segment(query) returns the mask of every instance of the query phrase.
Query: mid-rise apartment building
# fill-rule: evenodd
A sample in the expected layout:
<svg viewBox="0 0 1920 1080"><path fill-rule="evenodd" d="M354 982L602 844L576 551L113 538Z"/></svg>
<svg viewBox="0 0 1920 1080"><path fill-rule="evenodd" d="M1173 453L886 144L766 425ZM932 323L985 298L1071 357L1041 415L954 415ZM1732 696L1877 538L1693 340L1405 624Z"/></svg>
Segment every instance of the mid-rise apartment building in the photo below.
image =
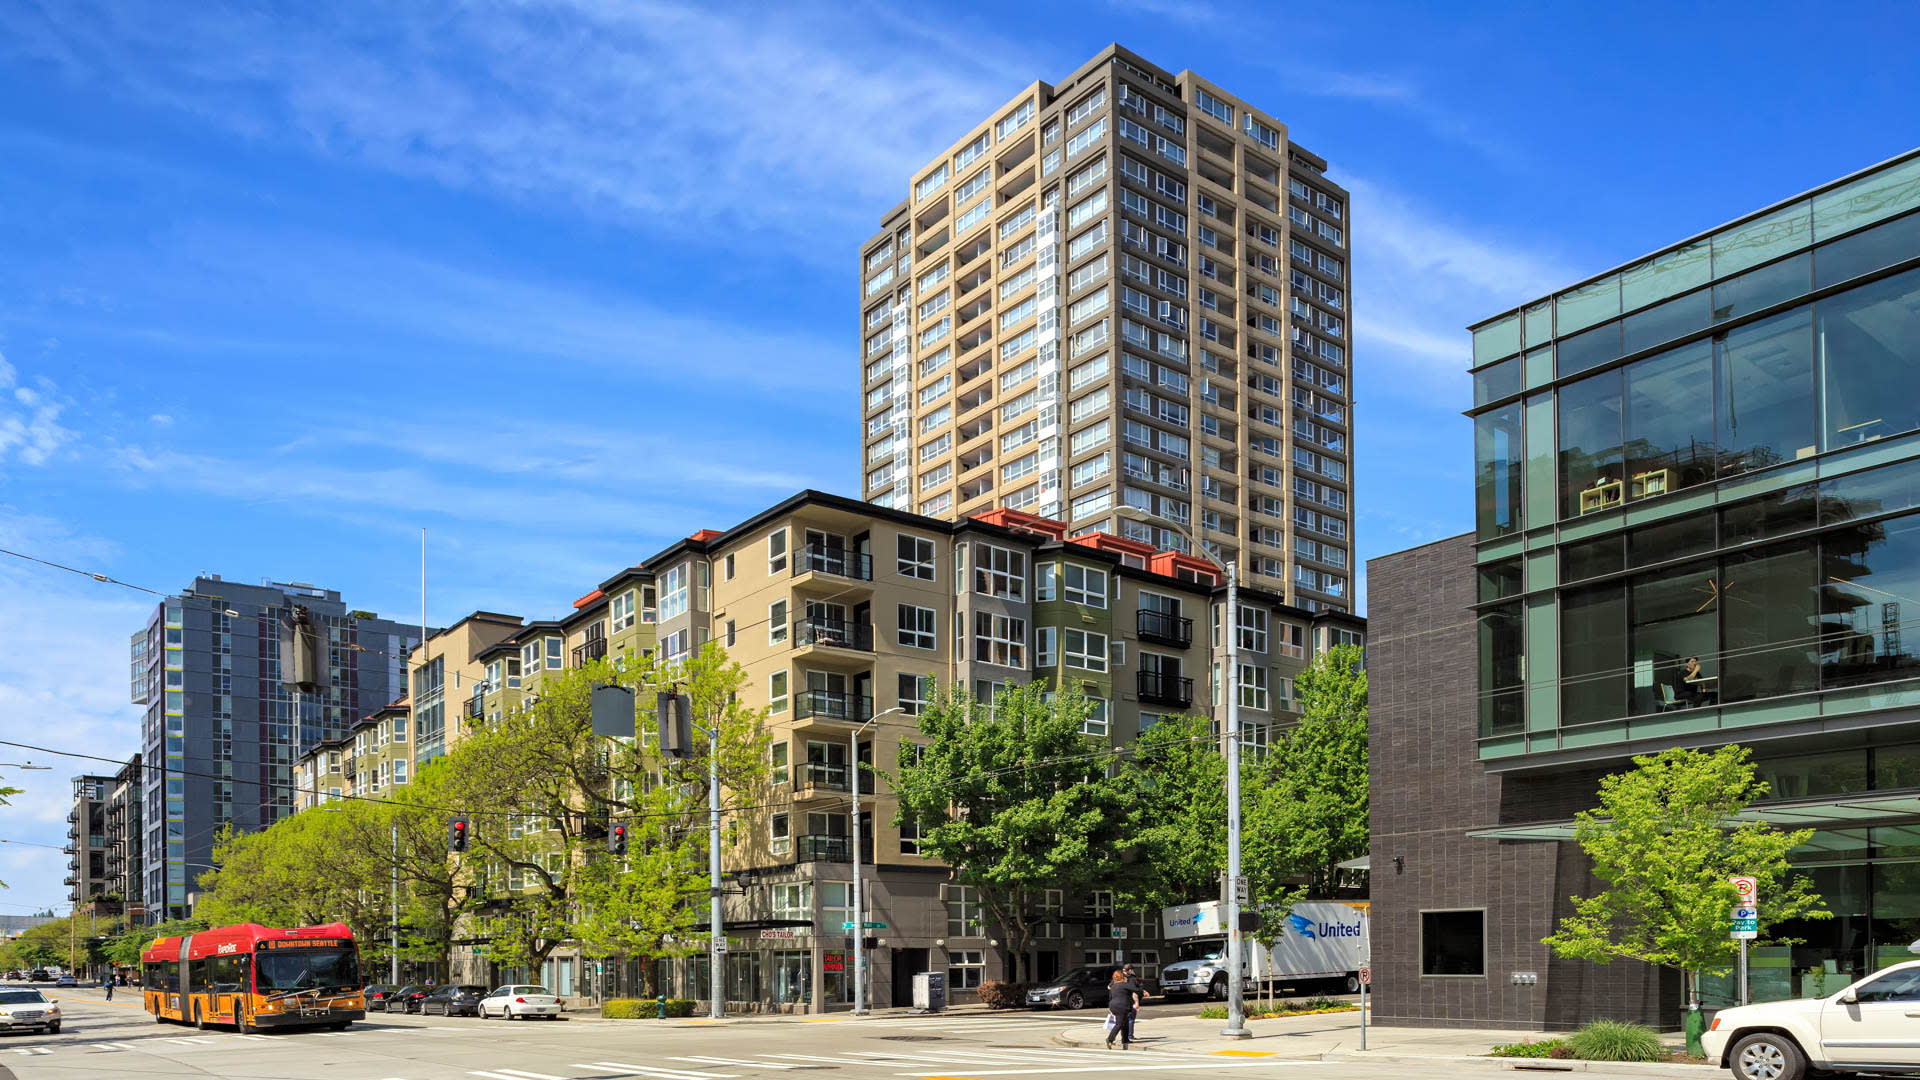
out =
<svg viewBox="0 0 1920 1080"><path fill-rule="evenodd" d="M213 576L198 577L187 589L158 603L145 628L132 636L132 702L146 707L142 736L142 880L137 899L152 921L184 915L192 882L209 865L214 836L226 824L246 831L265 827L295 811L294 764L303 749L345 734L350 723L405 692L406 653L420 641L420 630L347 607L339 593L299 583L246 585ZM281 681L283 630L302 608L315 632L315 664L322 684L298 691Z"/></svg>
<svg viewBox="0 0 1920 1080"><path fill-rule="evenodd" d="M1633 754L1745 744L1772 791L1753 816L1815 835L1792 855L1835 916L1779 928L1800 944L1756 947L1750 983L1755 1000L1816 996L1901 959L1920 929L1920 655L1905 645L1905 605L1920 604L1920 150L1750 214L1492 318L1472 328L1476 532L1371 561L1374 938L1408 946L1374 953L1382 1023L1568 1027L1600 1015L1671 1025L1681 1003L1678 974L1623 961L1604 967L1551 957L1540 943L1571 910L1569 898L1601 887L1572 838L1574 813L1594 806L1600 777L1630 768ZM1707 1006L1729 1003L1729 980L1706 977Z"/></svg>
<svg viewBox="0 0 1920 1080"><path fill-rule="evenodd" d="M106 819L115 777L99 775L83 775L72 778L72 806L68 815L69 829L64 850L69 856L68 874L63 882L69 887L69 901L77 906L93 903L109 891L106 867L108 841Z"/></svg>
<svg viewBox="0 0 1920 1080"><path fill-rule="evenodd" d="M742 704L769 711L774 799L730 822L725 862L731 883L726 895L727 970L716 979L703 955L664 962L654 971L557 950L537 977L568 996L588 997L662 986L695 999L722 992L732 1008L831 1009L851 1003L851 863L858 843L869 920L883 922L869 959L875 1003L906 1003L915 971L944 970L961 996L1004 969L978 896L921 853L916 836L895 826L891 795L867 779L858 823L850 810L858 761L891 766L935 686L962 685L986 699L1011 684L1076 682L1095 705L1086 731L1121 747L1162 717L1221 711L1223 585L1218 568L1204 559L1103 532L1073 537L1066 523L1001 508L955 522L808 491L725 531L703 530L603 582L560 619L531 622L478 656L487 673L469 708L483 718L513 709L555 672L603 656L687 657L711 639L746 670ZM1317 644L1359 639L1365 623L1349 614L1309 612L1259 588L1242 589L1240 694L1248 743L1258 748L1298 717L1291 683ZM1157 913L1115 911L1111 895L1061 896L1037 957L1042 974L1116 958L1113 925L1130 926L1126 956L1152 969L1160 962ZM503 974L465 947L456 949L454 977L484 981Z"/></svg>
<svg viewBox="0 0 1920 1080"><path fill-rule="evenodd" d="M907 179L907 195L860 250L864 498L881 506L957 521L998 506L1065 521L1074 532L1104 531L1180 551L1190 530L1215 560L1238 560L1247 580L1306 610L1351 610L1353 569L1350 207L1347 191L1327 178L1325 160L1292 142L1282 122L1189 70L1174 75L1115 45L1055 85L1035 81ZM1122 517L1120 507L1134 507L1164 525Z"/></svg>
<svg viewBox="0 0 1920 1080"><path fill-rule="evenodd" d="M144 867L141 853L142 763L141 756L135 753L114 776L108 792L104 818L105 841L103 897L119 906L119 911L130 920L137 921L145 917L141 894Z"/></svg>

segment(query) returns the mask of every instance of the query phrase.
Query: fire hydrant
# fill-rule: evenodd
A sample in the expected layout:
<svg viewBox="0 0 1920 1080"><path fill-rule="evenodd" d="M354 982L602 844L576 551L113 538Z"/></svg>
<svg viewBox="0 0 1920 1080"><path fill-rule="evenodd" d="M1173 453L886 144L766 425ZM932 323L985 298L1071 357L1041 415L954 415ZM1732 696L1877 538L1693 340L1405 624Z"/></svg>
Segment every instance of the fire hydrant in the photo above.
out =
<svg viewBox="0 0 1920 1080"><path fill-rule="evenodd" d="M665 996L661 995L656 998L657 1018L664 1019L667 1017L667 1011L666 1004L667 1000Z"/></svg>

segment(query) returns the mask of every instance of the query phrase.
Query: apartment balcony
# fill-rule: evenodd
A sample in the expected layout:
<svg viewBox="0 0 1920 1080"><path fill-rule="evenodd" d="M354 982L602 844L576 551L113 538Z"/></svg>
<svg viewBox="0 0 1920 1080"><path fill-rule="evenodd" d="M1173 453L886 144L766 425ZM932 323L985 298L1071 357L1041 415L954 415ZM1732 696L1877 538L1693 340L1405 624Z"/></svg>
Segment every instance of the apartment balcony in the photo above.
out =
<svg viewBox="0 0 1920 1080"><path fill-rule="evenodd" d="M465 716L469 721L483 719L485 710L484 705L484 698L476 696L468 699L463 710Z"/></svg>
<svg viewBox="0 0 1920 1080"><path fill-rule="evenodd" d="M850 771L848 765L811 762L796 765L794 776L795 799L804 799L835 793L844 794L850 792Z"/></svg>
<svg viewBox="0 0 1920 1080"><path fill-rule="evenodd" d="M819 574L847 580L872 581L872 560L869 554L848 550L807 545L803 551L797 552L792 564L792 575L798 577L808 574Z"/></svg>
<svg viewBox="0 0 1920 1080"><path fill-rule="evenodd" d="M874 649L872 626L868 623L809 617L796 620L790 629L794 649L808 649L824 657L840 653L872 653Z"/></svg>
<svg viewBox="0 0 1920 1080"><path fill-rule="evenodd" d="M573 667L583 667L587 662L603 659L606 655L608 647L607 640L603 638L587 640L571 650Z"/></svg>
<svg viewBox="0 0 1920 1080"><path fill-rule="evenodd" d="M795 694L794 713L796 719L814 718L859 723L867 721L873 714L873 700L871 696L821 690L806 690Z"/></svg>
<svg viewBox="0 0 1920 1080"><path fill-rule="evenodd" d="M1186 708L1192 704L1193 679L1144 670L1137 673L1137 685L1138 697L1141 702Z"/></svg>
<svg viewBox="0 0 1920 1080"><path fill-rule="evenodd" d="M1137 609L1137 635L1143 640L1183 648L1188 648L1192 644L1193 619L1176 616L1152 609Z"/></svg>
<svg viewBox="0 0 1920 1080"><path fill-rule="evenodd" d="M851 836L842 835L805 834L796 838L795 852L797 861L802 862L820 861L825 862L850 863L852 856ZM871 840L862 838L861 853L863 863L872 864L873 846Z"/></svg>

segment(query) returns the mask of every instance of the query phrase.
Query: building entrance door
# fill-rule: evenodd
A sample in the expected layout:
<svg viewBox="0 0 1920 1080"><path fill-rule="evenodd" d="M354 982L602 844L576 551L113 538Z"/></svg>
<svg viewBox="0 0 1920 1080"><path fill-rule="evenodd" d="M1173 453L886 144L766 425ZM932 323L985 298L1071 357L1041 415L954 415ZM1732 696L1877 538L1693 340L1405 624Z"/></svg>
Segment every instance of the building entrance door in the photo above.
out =
<svg viewBox="0 0 1920 1080"><path fill-rule="evenodd" d="M913 975L929 971L929 950L925 948L893 948L892 953L892 1006L896 1008L910 1008L913 1004Z"/></svg>

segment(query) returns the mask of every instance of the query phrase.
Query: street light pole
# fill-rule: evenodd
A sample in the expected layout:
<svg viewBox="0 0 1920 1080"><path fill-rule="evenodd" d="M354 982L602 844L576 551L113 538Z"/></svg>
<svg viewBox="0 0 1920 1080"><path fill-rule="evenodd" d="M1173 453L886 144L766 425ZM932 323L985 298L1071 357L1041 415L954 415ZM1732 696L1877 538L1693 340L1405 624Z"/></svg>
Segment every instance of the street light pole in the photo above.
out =
<svg viewBox="0 0 1920 1080"><path fill-rule="evenodd" d="M710 1018L719 1020L723 1015L722 989L726 974L724 970L725 944L723 933L720 848L721 838L718 759L719 751L719 734L716 727L707 733L709 737L709 824L710 840L709 863L710 885L710 970L709 974Z"/></svg>
<svg viewBox="0 0 1920 1080"><path fill-rule="evenodd" d="M1228 865L1224 904L1229 939L1228 960L1228 1023L1221 1033L1225 1037L1240 1039L1252 1036L1246 1026L1242 968L1243 934L1240 928L1240 898L1242 883L1241 848L1242 819L1240 789L1241 730L1239 720L1240 688L1238 684L1238 585L1236 561L1218 562L1205 553L1207 549L1186 529L1174 523L1151 518L1134 506L1116 508L1116 515L1176 529L1202 555L1224 568L1227 588L1223 618L1227 644L1226 671L1223 683L1227 697L1225 734Z"/></svg>
<svg viewBox="0 0 1920 1080"><path fill-rule="evenodd" d="M397 820L391 826L392 849L391 854L390 899L390 982L399 985L399 964L398 949L399 945L398 902L398 825Z"/></svg>
<svg viewBox="0 0 1920 1080"><path fill-rule="evenodd" d="M861 823L858 742L859 733L885 716L902 710L897 706L876 714L850 731L850 757L849 770L852 799L852 932L854 948L854 1015L868 1015L867 982L865 965L863 891L860 844L863 838Z"/></svg>

